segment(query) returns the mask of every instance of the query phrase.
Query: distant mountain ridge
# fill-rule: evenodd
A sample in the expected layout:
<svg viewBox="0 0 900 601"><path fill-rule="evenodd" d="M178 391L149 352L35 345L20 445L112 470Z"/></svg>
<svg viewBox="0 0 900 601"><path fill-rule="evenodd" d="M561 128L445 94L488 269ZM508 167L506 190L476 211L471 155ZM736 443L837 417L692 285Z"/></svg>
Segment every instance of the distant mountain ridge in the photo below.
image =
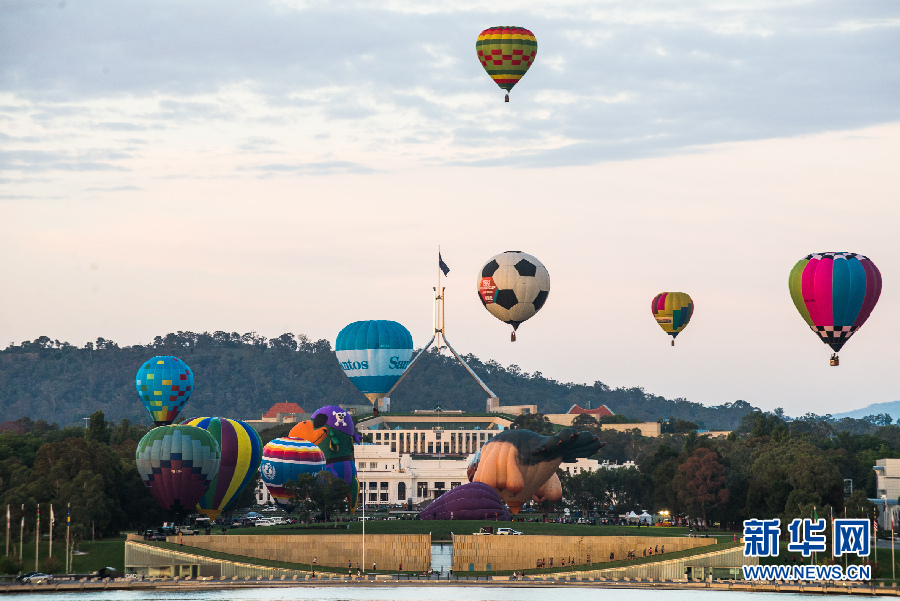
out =
<svg viewBox="0 0 900 601"><path fill-rule="evenodd" d="M892 402L875 403L862 408L847 412L833 414L834 419L839 419L847 417L856 419L860 419L866 416L886 413L890 415L895 423L900 417L900 401L890 401Z"/></svg>
<svg viewBox="0 0 900 601"><path fill-rule="evenodd" d="M243 334L220 332L182 332L155 337L153 344L124 347L102 338L81 348L45 336L0 350L0 421L28 418L66 425L101 409L109 420L127 419L148 425L150 420L135 391L135 374L143 362L156 355L174 355L188 363L195 376L194 392L178 418L214 416L256 420L278 402L297 403L308 412L325 405L366 405L367 401L342 372L329 341L287 333L271 340L253 333ZM517 365L503 366L493 360L483 361L473 355L465 355L466 362L506 405L537 405L540 413L566 413L574 404L584 407L608 406L615 413L645 421L672 417L693 422L704 428L719 430L736 428L744 415L758 409L741 400L710 407L683 399L665 399L637 387L613 389L599 381L592 384L562 383L543 376L542 372L524 373ZM421 358L392 396L392 411L401 412L441 407L480 414L486 410L486 394L454 358L429 351Z"/></svg>

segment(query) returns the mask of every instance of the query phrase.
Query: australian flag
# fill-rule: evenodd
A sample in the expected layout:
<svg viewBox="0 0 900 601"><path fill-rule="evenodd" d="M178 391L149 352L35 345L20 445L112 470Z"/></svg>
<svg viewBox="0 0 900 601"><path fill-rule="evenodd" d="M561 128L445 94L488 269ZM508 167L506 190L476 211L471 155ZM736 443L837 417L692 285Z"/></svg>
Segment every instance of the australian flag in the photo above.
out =
<svg viewBox="0 0 900 601"><path fill-rule="evenodd" d="M442 272L443 272L444 276L447 276L450 270L448 266L446 264L442 259L440 253L439 254L439 267Z"/></svg>

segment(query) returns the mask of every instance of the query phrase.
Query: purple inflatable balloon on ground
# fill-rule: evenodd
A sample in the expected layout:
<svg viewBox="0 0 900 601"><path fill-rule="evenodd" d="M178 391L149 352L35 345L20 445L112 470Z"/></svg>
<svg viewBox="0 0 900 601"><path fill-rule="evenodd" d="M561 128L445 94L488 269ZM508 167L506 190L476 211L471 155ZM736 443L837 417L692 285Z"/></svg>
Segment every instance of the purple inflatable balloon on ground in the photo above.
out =
<svg viewBox="0 0 900 601"><path fill-rule="evenodd" d="M455 488L445 493L435 500L419 513L419 517L423 520L485 520L507 521L511 520L511 513L500 497L496 490L486 484L479 482L472 482Z"/></svg>

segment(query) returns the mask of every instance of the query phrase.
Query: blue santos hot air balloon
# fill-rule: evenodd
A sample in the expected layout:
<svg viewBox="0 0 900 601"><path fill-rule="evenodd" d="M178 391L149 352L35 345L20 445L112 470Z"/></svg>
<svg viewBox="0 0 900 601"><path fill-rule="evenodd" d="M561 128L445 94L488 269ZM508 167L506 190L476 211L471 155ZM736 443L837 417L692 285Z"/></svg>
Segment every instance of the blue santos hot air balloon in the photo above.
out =
<svg viewBox="0 0 900 601"><path fill-rule="evenodd" d="M335 346L337 358L344 372L352 382L374 405L388 393L404 373L412 358L413 342L411 335L406 328L397 322L386 320L357 321L343 328L338 335Z"/></svg>

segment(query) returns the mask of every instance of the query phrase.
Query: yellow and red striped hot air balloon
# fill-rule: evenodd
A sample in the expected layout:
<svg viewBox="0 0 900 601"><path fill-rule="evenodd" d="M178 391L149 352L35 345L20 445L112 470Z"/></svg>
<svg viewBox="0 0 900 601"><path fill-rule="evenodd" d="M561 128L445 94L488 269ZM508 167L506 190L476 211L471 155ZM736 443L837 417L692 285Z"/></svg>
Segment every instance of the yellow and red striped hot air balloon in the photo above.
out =
<svg viewBox="0 0 900 601"><path fill-rule="evenodd" d="M485 29L478 37L476 43L476 49L478 58L487 72L499 87L509 92L524 75L534 61L537 50L537 43L534 34L527 29L521 27L507 26L498 26ZM505 97L505 101L509 103L509 93Z"/></svg>

